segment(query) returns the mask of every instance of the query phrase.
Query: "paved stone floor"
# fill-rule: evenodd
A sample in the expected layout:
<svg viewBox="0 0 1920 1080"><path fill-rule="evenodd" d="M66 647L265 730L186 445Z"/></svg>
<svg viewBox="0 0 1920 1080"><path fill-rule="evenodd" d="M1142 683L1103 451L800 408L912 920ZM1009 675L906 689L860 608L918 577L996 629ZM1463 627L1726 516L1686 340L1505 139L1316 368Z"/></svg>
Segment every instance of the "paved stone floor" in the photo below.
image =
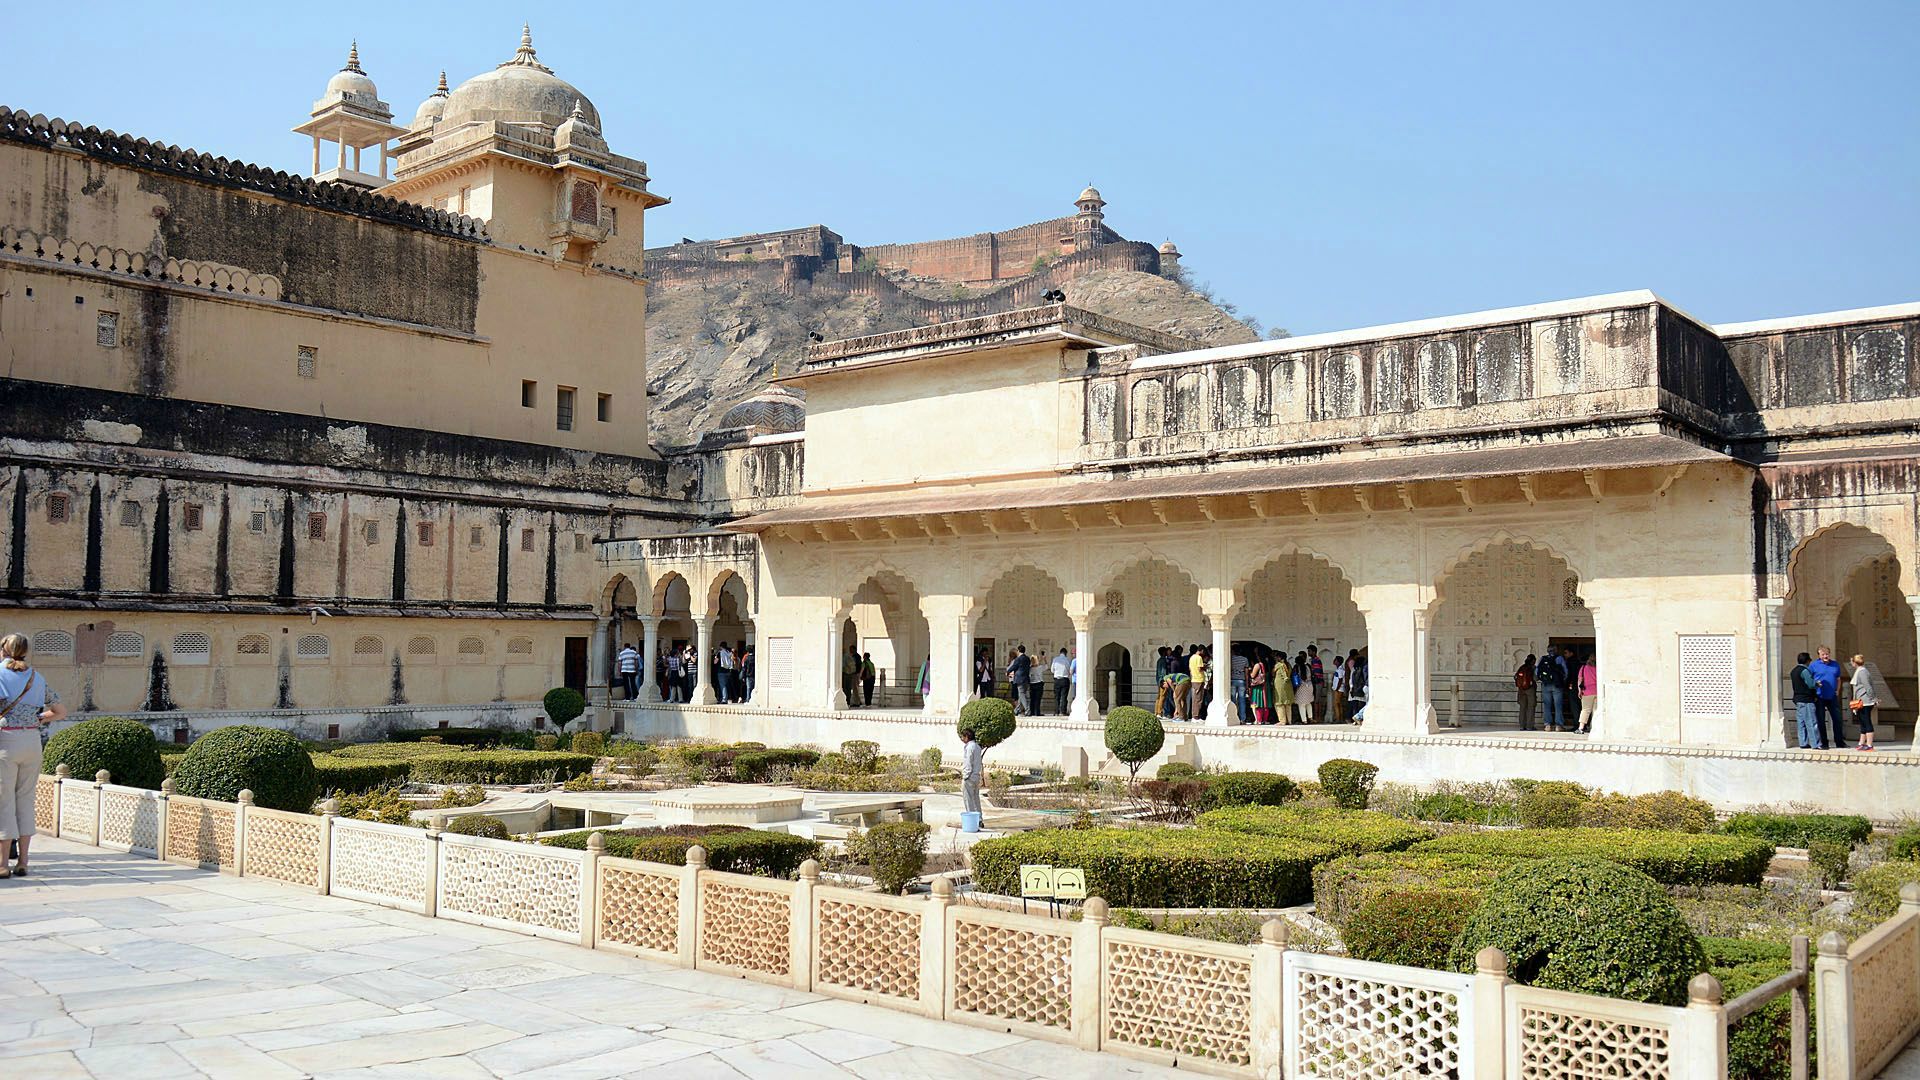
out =
<svg viewBox="0 0 1920 1080"><path fill-rule="evenodd" d="M154 1080L174 1077L539 1078L769 1078L841 1076L881 1078L1191 1077L1121 1058L467 925L93 849L39 837L30 878L0 881L0 1078Z"/></svg>
<svg viewBox="0 0 1920 1080"><path fill-rule="evenodd" d="M1880 1080L1920 1080L1920 1038L1917 1038L1879 1074Z"/></svg>

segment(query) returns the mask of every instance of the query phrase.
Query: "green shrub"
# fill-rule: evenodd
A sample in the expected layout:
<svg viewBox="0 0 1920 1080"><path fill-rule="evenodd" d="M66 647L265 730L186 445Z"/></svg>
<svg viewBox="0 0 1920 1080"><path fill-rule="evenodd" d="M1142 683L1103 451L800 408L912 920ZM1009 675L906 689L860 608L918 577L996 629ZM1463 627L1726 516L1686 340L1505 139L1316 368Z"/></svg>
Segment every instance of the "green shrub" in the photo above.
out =
<svg viewBox="0 0 1920 1080"><path fill-rule="evenodd" d="M1479 893L1519 861L1509 857L1468 854L1416 854L1408 852L1376 852L1336 859L1316 866L1313 872L1314 911L1320 918L1339 928L1363 905L1375 896L1388 892L1434 890Z"/></svg>
<svg viewBox="0 0 1920 1080"><path fill-rule="evenodd" d="M984 750L992 748L1011 736L1017 727L1012 704L1000 698L979 698L962 705L957 729L962 731L971 730Z"/></svg>
<svg viewBox="0 0 1920 1080"><path fill-rule="evenodd" d="M1920 861L1920 826L1912 826L1896 834L1889 843L1888 854L1891 859Z"/></svg>
<svg viewBox="0 0 1920 1080"><path fill-rule="evenodd" d="M433 806L441 809L470 807L478 805L487 800L487 791L478 784L461 787L448 787L441 791Z"/></svg>
<svg viewBox="0 0 1920 1080"><path fill-rule="evenodd" d="M598 758L605 755L606 743L603 733L595 731L582 731L573 734L569 748L570 752L590 755Z"/></svg>
<svg viewBox="0 0 1920 1080"><path fill-rule="evenodd" d="M195 741L172 776L178 795L228 802L235 801L242 790L252 790L255 806L304 813L310 809L318 792L314 765L306 749L290 733L262 727L242 725L216 729Z"/></svg>
<svg viewBox="0 0 1920 1080"><path fill-rule="evenodd" d="M526 784L545 782L561 782L591 771L595 759L587 755L559 752L493 750L460 753L412 761L411 776L415 782L438 783Z"/></svg>
<svg viewBox="0 0 1920 1080"><path fill-rule="evenodd" d="M1408 889L1379 892L1362 903L1341 928L1341 937L1350 954L1357 959L1415 967L1445 969L1455 940L1482 902L1481 892L1470 890Z"/></svg>
<svg viewBox="0 0 1920 1080"><path fill-rule="evenodd" d="M869 866L876 883L885 893L897 895L920 875L926 862L929 826L923 822L905 821L877 825L858 838L858 857Z"/></svg>
<svg viewBox="0 0 1920 1080"><path fill-rule="evenodd" d="M1181 761L1170 761L1161 765L1156 772L1155 778L1162 781L1169 781L1201 775L1200 771L1195 765Z"/></svg>
<svg viewBox="0 0 1920 1080"><path fill-rule="evenodd" d="M1685 1005L1689 980L1707 966L1704 952L1672 900L1657 881L1628 866L1592 858L1534 860L1510 869L1487 888L1483 905L1466 921L1450 956L1455 970L1473 972L1477 952L1491 945L1506 953L1509 977L1521 984L1668 1005Z"/></svg>
<svg viewBox="0 0 1920 1080"><path fill-rule="evenodd" d="M83 720L52 735L45 745L42 771L51 776L59 764L67 764L73 778L92 780L100 769L108 770L112 784L157 790L166 777L157 741L146 724L122 717L97 717Z"/></svg>
<svg viewBox="0 0 1920 1080"><path fill-rule="evenodd" d="M930 774L940 770L943 763L943 753L939 747L928 747L919 753L917 763L920 772Z"/></svg>
<svg viewBox="0 0 1920 1080"><path fill-rule="evenodd" d="M1551 857L1604 859L1632 867L1665 884L1758 884L1775 854L1771 844L1749 837L1647 830L1557 829L1524 829L1518 830L1453 834L1415 845L1411 850L1423 853L1466 853L1534 859Z"/></svg>
<svg viewBox="0 0 1920 1080"><path fill-rule="evenodd" d="M1112 925L1240 945L1253 945L1262 939L1262 919L1250 912L1232 911L1166 915L1157 919L1137 910L1123 907L1110 910L1110 921Z"/></svg>
<svg viewBox="0 0 1920 1080"><path fill-rule="evenodd" d="M1165 742L1165 730L1159 719L1147 710L1132 705L1121 705L1110 711L1105 719L1104 740L1107 748L1115 757L1129 768L1130 780L1136 778L1139 767L1160 752Z"/></svg>
<svg viewBox="0 0 1920 1080"><path fill-rule="evenodd" d="M1038 830L979 842L969 850L976 884L985 891L1018 896L1020 864L1039 863L1084 869L1090 896L1099 896L1114 904L1143 907L1284 907L1303 902L1311 895L1311 866L1334 855L1332 846L1285 838L1213 830L1096 828Z"/></svg>
<svg viewBox="0 0 1920 1080"><path fill-rule="evenodd" d="M328 752L329 757L347 760L406 761L427 757L439 757L468 751L463 747L413 741L404 743L375 743L347 745Z"/></svg>
<svg viewBox="0 0 1920 1080"><path fill-rule="evenodd" d="M1273 773L1248 771L1206 775L1197 778L1205 784L1198 808L1203 810L1240 806L1278 806L1299 797L1299 789L1289 778Z"/></svg>
<svg viewBox="0 0 1920 1080"><path fill-rule="evenodd" d="M1632 796L1615 793L1601 793L1591 796L1581 809L1579 824L1590 827L1656 829L1695 833L1708 831L1713 827L1716 817L1711 804L1676 791L1662 792Z"/></svg>
<svg viewBox="0 0 1920 1080"><path fill-rule="evenodd" d="M543 697L542 702L543 710L551 722L563 730L567 724L578 717L585 711L586 703L584 697L577 691L567 687L557 687L548 691Z"/></svg>
<svg viewBox="0 0 1920 1080"><path fill-rule="evenodd" d="M603 832L606 842L605 854L631 859L683 866L687 849L698 844L708 851L708 867L715 870L780 878L792 877L805 860L819 856L819 842L790 834L753 830L738 826L679 826L671 827ZM542 838L542 844L584 850L587 838L596 830L585 830Z"/></svg>
<svg viewBox="0 0 1920 1080"><path fill-rule="evenodd" d="M1762 963L1776 965L1782 972L1790 965L1791 947L1786 942L1717 936L1702 936L1698 938L1710 968L1729 968ZM1728 994L1724 999L1730 1001L1736 995Z"/></svg>
<svg viewBox="0 0 1920 1080"><path fill-rule="evenodd" d="M1868 868L1856 876L1853 882L1854 911L1857 918L1870 925L1877 924L1891 918L1898 911L1900 890L1903 885L1920 881L1920 862L1904 860L1891 860Z"/></svg>
<svg viewBox="0 0 1920 1080"><path fill-rule="evenodd" d="M1728 1032L1728 1076L1734 1080L1787 1080L1791 1077L1792 995L1786 994L1775 998L1731 1027ZM1790 961L1783 946L1781 958L1736 965L1713 964L1708 970L1721 981L1724 1001L1730 1001L1787 971ZM1810 1061L1816 1058L1817 1025L1809 1023L1807 1036ZM1811 979L1808 984L1811 1016L1814 984Z"/></svg>
<svg viewBox="0 0 1920 1080"><path fill-rule="evenodd" d="M1515 814L1519 824L1525 829L1564 829L1578 827L1587 801L1585 791L1577 786L1555 782L1540 782L1525 790L1516 801Z"/></svg>
<svg viewBox="0 0 1920 1080"><path fill-rule="evenodd" d="M318 791L325 794L342 793L360 793L407 781L412 764L405 760L388 760L343 758L336 755L318 754L311 757Z"/></svg>
<svg viewBox="0 0 1920 1080"><path fill-rule="evenodd" d="M1851 848L1847 843L1817 838L1808 845L1809 864L1824 889L1837 889L1848 876Z"/></svg>
<svg viewBox="0 0 1920 1080"><path fill-rule="evenodd" d="M1303 840L1330 846L1343 856L1378 851L1398 851L1435 837L1431 830L1378 812L1314 808L1283 808L1272 806L1240 806L1211 811L1198 817L1198 827Z"/></svg>
<svg viewBox="0 0 1920 1080"><path fill-rule="evenodd" d="M879 764L879 747L877 743L867 740L849 740L841 744L840 751L847 763L850 770L856 772L876 772Z"/></svg>
<svg viewBox="0 0 1920 1080"><path fill-rule="evenodd" d="M1342 809L1363 810L1367 808L1378 772L1378 766L1351 759L1333 759L1323 763L1318 770L1318 776L1324 794Z"/></svg>
<svg viewBox="0 0 1920 1080"><path fill-rule="evenodd" d="M503 840L511 839L511 835L505 825L499 818L481 814L465 814L453 818L445 827L445 831L456 834Z"/></svg>
<svg viewBox="0 0 1920 1080"><path fill-rule="evenodd" d="M338 802L338 817L402 825L417 825L411 816L414 805L402 799L393 789L383 787L364 792L332 796Z"/></svg>
<svg viewBox="0 0 1920 1080"><path fill-rule="evenodd" d="M533 749L537 751L545 751L549 752L559 750L560 739L555 734L539 734L533 738Z"/></svg>
<svg viewBox="0 0 1920 1080"><path fill-rule="evenodd" d="M1738 813L1727 819L1721 830L1730 834L1762 838L1776 845L1807 848L1816 840L1844 843L1849 847L1865 842L1872 834L1872 824L1864 817L1852 815L1760 813Z"/></svg>
<svg viewBox="0 0 1920 1080"><path fill-rule="evenodd" d="M1412 816L1418 820L1449 823L1467 823L1489 825L1511 824L1517 820L1515 804L1511 801L1482 802L1460 793L1444 792L1425 795L1416 801L1412 808Z"/></svg>
<svg viewBox="0 0 1920 1080"><path fill-rule="evenodd" d="M499 743L506 734L502 729L470 727L448 727L444 728L394 729L388 732L387 739L394 743L419 742L424 739L430 739L449 745L476 746L491 746Z"/></svg>
<svg viewBox="0 0 1920 1080"><path fill-rule="evenodd" d="M732 765L733 777L740 782L756 783L768 781L776 769L805 769L813 766L822 758L818 752L804 749L783 749L743 750L734 755Z"/></svg>
<svg viewBox="0 0 1920 1080"><path fill-rule="evenodd" d="M886 793L916 792L920 790L920 779L915 775L896 773L863 773L828 772L817 770L795 769L789 781L795 787L825 791Z"/></svg>

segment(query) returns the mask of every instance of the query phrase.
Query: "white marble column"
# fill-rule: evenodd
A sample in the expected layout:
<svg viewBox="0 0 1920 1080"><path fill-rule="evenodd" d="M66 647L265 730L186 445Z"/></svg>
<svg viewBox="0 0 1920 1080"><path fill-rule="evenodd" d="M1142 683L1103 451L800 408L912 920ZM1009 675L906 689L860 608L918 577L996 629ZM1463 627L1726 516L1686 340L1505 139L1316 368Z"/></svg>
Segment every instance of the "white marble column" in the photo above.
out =
<svg viewBox="0 0 1920 1080"><path fill-rule="evenodd" d="M697 633L697 649L695 662L697 667L697 682L693 700L694 704L709 705L716 703L716 696L713 684L714 666L712 659L714 616L696 616L695 621Z"/></svg>
<svg viewBox="0 0 1920 1080"><path fill-rule="evenodd" d="M1762 727L1758 733L1760 745L1771 748L1787 747L1785 711L1782 696L1784 674L1782 634L1784 598L1761 598L1759 603L1762 638Z"/></svg>
<svg viewBox="0 0 1920 1080"><path fill-rule="evenodd" d="M1211 630L1213 667L1208 684L1212 696L1207 708L1205 722L1207 726L1218 727L1235 726L1238 722L1238 716L1230 699L1231 681L1231 613L1208 615Z"/></svg>
<svg viewBox="0 0 1920 1080"><path fill-rule="evenodd" d="M827 685L823 707L831 711L845 710L848 706L841 682L841 666L843 661L842 618L835 614L827 626L825 658L825 670Z"/></svg>
<svg viewBox="0 0 1920 1080"><path fill-rule="evenodd" d="M1439 730L1437 715L1431 701L1431 664L1428 645L1430 589L1415 585L1399 583L1355 586L1354 601L1365 619L1368 663L1368 696L1362 730L1369 733L1431 734Z"/></svg>
<svg viewBox="0 0 1920 1080"><path fill-rule="evenodd" d="M642 668L639 701L655 701L661 699L655 673L658 659L658 616L646 615L637 617L643 628Z"/></svg>
<svg viewBox="0 0 1920 1080"><path fill-rule="evenodd" d="M1916 630L1916 659L1920 661L1920 595L1905 597L1912 612ZM1917 722L1910 736L1909 754L1920 755L1920 722ZM1906 703L1916 710L1916 715L1920 715L1920 702ZM1920 676L1920 667L1916 667L1916 674Z"/></svg>
<svg viewBox="0 0 1920 1080"><path fill-rule="evenodd" d="M1070 710L1071 719L1091 721L1100 719L1092 684L1095 674L1091 652L1091 617L1074 620L1074 672L1073 695Z"/></svg>
<svg viewBox="0 0 1920 1080"><path fill-rule="evenodd" d="M609 644L611 637L611 618L601 617L596 619L590 643L587 698L591 702L604 703L609 700L609 671L610 667Z"/></svg>
<svg viewBox="0 0 1920 1080"><path fill-rule="evenodd" d="M960 620L959 681L960 686L959 699L962 703L973 700L977 697L977 682L974 671L975 645L975 619L970 616L962 616Z"/></svg>

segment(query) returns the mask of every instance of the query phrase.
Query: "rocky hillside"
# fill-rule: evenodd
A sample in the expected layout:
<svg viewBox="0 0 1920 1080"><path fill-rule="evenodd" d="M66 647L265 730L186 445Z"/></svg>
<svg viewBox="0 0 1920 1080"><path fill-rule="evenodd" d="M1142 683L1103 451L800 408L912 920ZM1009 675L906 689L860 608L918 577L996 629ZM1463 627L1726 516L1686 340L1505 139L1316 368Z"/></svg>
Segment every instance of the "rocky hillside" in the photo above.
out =
<svg viewBox="0 0 1920 1080"><path fill-rule="evenodd" d="M787 293L761 284L650 289L647 338L654 443L663 447L696 443L731 406L761 390L776 373L795 367L813 331L828 340L909 328L918 323L907 314L876 298ZM1253 340L1258 336L1246 325L1178 282L1132 271L1100 271L1066 285L1067 301L1101 314L1194 339L1203 344L1227 344Z"/></svg>

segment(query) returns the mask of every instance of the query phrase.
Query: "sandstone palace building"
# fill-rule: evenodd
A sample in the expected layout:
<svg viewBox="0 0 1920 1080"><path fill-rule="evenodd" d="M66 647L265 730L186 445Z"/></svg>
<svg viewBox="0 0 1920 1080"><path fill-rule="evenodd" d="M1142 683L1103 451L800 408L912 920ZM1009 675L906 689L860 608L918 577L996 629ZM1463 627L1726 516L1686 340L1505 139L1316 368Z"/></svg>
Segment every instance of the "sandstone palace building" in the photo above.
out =
<svg viewBox="0 0 1920 1080"><path fill-rule="evenodd" d="M1202 722L1178 727L1169 754L1302 773L1331 755L1366 757L1405 777L1601 777L1620 791L1685 787L1726 804L1808 800L1888 815L1915 805L1916 610L1920 608L1920 304L1715 326L1648 292L1628 293L1216 348L1044 301L870 338L819 342L779 382L703 434L648 429L644 277L813 258L836 273L934 266L990 291L1053 261L1112 249L1152 270L1163 253L1108 231L1091 189L1072 218L941 250L860 249L823 230L646 249L646 212L660 206L643 162L613 153L592 102L542 64L527 37L508 62L429 97L402 127L354 57L296 129L314 143L312 179L24 113L0 111L0 544L4 622L33 635L35 659L80 710L141 716L166 737L263 717L317 736L401 723L536 722L538 695L563 682L588 689L599 728L830 744L861 736L900 751L947 743L980 650L1079 657L1069 716L1027 719L1002 757L1099 767L1101 711L1151 693L1154 650L1166 644L1364 651L1373 687L1364 724L1246 729L1219 695ZM1891 692L1889 752L1824 754L1794 748L1784 676L1796 652L1821 645L1867 656ZM1524 655L1563 645L1596 654L1601 688L1591 737L1517 733L1511 672ZM661 704L651 667L667 647L753 641L757 684L750 704ZM875 710L849 711L838 673L847 648L870 654L883 672ZM649 667L640 701L607 690L620 643L643 646Z"/></svg>

